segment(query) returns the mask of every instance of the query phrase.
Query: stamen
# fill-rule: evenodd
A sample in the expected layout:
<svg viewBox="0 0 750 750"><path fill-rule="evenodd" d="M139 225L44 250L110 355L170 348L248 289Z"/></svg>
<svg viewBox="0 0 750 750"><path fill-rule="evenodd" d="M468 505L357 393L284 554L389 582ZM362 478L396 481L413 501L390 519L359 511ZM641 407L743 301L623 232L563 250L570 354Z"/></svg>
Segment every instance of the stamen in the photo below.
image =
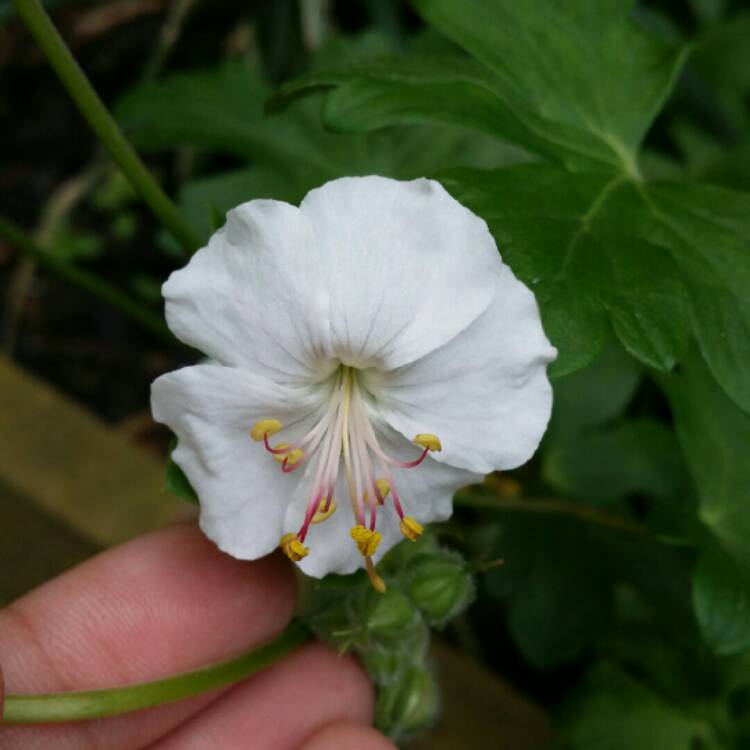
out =
<svg viewBox="0 0 750 750"><path fill-rule="evenodd" d="M265 433L262 439L266 450L270 453L275 455L285 455L289 451L290 447L289 443L284 443L274 448L270 444L268 437L269 433Z"/></svg>
<svg viewBox="0 0 750 750"><path fill-rule="evenodd" d="M355 542L361 554L365 557L371 557L376 552L381 540L381 533L368 528L363 525L356 525L350 530L350 535Z"/></svg>
<svg viewBox="0 0 750 750"><path fill-rule="evenodd" d="M429 451L440 452L442 449L441 443L438 437L433 434L419 434L411 441L415 444L428 449Z"/></svg>
<svg viewBox="0 0 750 750"><path fill-rule="evenodd" d="M400 523L400 529L403 535L412 542L416 541L423 532L423 526L410 516L404 516Z"/></svg>
<svg viewBox="0 0 750 750"><path fill-rule="evenodd" d="M281 422L275 419L266 419L258 421L252 428L250 434L252 439L257 442L264 441L267 437L280 431L283 426Z"/></svg>
<svg viewBox="0 0 750 750"><path fill-rule="evenodd" d="M279 546L286 556L294 562L298 562L309 554L309 548L305 547L297 534L293 533L287 533L280 539Z"/></svg>
<svg viewBox="0 0 750 750"><path fill-rule="evenodd" d="M383 579L377 573L374 563L370 557L365 557L366 570L371 584L378 593L385 593L387 587Z"/></svg>
<svg viewBox="0 0 750 750"><path fill-rule="evenodd" d="M303 451L298 448L293 448L287 443L281 443L271 450L274 460L281 464L294 465L303 458L304 454Z"/></svg>
<svg viewBox="0 0 750 750"><path fill-rule="evenodd" d="M335 512L337 507L335 502L333 499L323 498L320 504L321 506L315 513L312 518L311 523L316 524L320 523L328 519Z"/></svg>
<svg viewBox="0 0 750 750"><path fill-rule="evenodd" d="M383 505L390 491L390 484L386 479L380 478L374 482L375 495L378 505ZM364 497L365 502L369 503L369 492L365 490Z"/></svg>

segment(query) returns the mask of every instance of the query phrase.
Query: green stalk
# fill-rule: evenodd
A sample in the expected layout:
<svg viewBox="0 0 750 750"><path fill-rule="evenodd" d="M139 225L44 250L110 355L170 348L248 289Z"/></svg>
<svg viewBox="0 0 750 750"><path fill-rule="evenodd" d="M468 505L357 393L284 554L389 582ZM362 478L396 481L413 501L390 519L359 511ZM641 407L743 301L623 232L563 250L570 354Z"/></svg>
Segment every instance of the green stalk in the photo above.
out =
<svg viewBox="0 0 750 750"><path fill-rule="evenodd" d="M23 253L33 258L58 276L97 297L118 310L164 341L174 345L176 341L161 318L133 300L114 286L100 279L96 275L76 267L39 247L32 237L19 227L5 218L0 217L0 239L4 240Z"/></svg>
<svg viewBox="0 0 750 750"><path fill-rule="evenodd" d="M283 633L270 643L234 659L205 668L161 680L114 689L79 692L33 695L10 695L6 697L2 723L7 724L60 722L95 719L153 707L183 699L235 683L275 663L309 639L310 635L306 627L296 620Z"/></svg>
<svg viewBox="0 0 750 750"><path fill-rule="evenodd" d="M192 252L202 245L201 241L175 206L160 187L138 156L98 96L38 0L12 0L17 11L41 48L52 67L99 139L156 216L175 237L185 249Z"/></svg>

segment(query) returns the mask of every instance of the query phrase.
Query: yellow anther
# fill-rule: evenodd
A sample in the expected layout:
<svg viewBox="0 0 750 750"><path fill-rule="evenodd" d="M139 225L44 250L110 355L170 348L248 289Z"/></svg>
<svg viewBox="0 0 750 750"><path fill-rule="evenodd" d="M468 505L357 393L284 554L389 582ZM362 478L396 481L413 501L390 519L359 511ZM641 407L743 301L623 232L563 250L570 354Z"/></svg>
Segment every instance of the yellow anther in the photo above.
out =
<svg viewBox="0 0 750 750"><path fill-rule="evenodd" d="M400 528L403 535L411 541L416 541L423 532L423 526L410 516L405 516L400 523Z"/></svg>
<svg viewBox="0 0 750 750"><path fill-rule="evenodd" d="M412 442L415 444L434 452L440 452L442 449L441 443L438 437L433 434L417 434Z"/></svg>
<svg viewBox="0 0 750 750"><path fill-rule="evenodd" d="M258 421L251 429L250 434L252 439L257 442L262 442L265 436L274 434L280 431L283 426L281 422L275 419L267 419Z"/></svg>
<svg viewBox="0 0 750 750"><path fill-rule="evenodd" d="M327 498L323 498L318 509L310 522L314 524L320 523L326 520L335 512L337 507L335 502L332 498L328 503Z"/></svg>
<svg viewBox="0 0 750 750"><path fill-rule="evenodd" d="M351 530L350 535L357 545L358 549L363 556L370 557L375 554L381 540L381 533L371 530L362 525L356 525Z"/></svg>
<svg viewBox="0 0 750 750"><path fill-rule="evenodd" d="M282 464L286 461L288 465L293 465L303 458L304 452L300 449L296 448L287 453L274 453L273 456L274 460ZM290 447L288 443L282 443L274 447L277 450L284 450Z"/></svg>
<svg viewBox="0 0 750 750"><path fill-rule="evenodd" d="M384 501L388 495L390 491L390 485L388 481L382 478L375 481L380 497L380 499ZM369 495L368 491L365 491L363 496L365 503L369 502Z"/></svg>
<svg viewBox="0 0 750 750"><path fill-rule="evenodd" d="M296 533L290 533L283 535L278 545L286 556L292 561L297 562L309 554L309 550L302 542Z"/></svg>

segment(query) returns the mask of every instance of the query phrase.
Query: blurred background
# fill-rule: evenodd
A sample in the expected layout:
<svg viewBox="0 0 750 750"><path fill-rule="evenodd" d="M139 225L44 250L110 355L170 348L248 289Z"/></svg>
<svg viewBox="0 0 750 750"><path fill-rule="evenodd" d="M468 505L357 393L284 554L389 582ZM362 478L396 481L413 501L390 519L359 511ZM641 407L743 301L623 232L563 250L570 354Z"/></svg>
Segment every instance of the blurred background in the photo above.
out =
<svg viewBox="0 0 750 750"><path fill-rule="evenodd" d="M712 711L734 724L749 722L750 692L726 688L726 669L745 671L743 657L729 665L710 656L697 638L690 593L691 551L682 546L656 545L637 525L654 500L691 496L690 483L664 396L638 365L613 343L591 367L557 381L554 419L539 456L521 471L467 491L469 499L445 534L472 560L505 559L506 566L479 574L477 603L442 633L451 648L439 658L448 695L443 722L423 747L529 748L550 746L553 723L572 747L589 747L585 715L605 725L630 712L634 728L623 748L708 748L720 745ZM157 375L195 360L163 327L160 285L186 256L155 220L99 145L7 1L0 0L0 223L0 344L0 605L100 549L194 511L164 490L163 466L171 436L149 417L149 385ZM222 224L226 209L257 196L298 202L309 189L337 176L376 173L407 179L458 166L490 168L534 159L529 153L467 129L445 125L403 125L364 135L335 135L321 124L319 95L297 100L282 112L266 115L266 100L281 83L313 70L446 43L404 0L113 0L109 1L51 0L44 3L74 54L152 171L202 238ZM696 40L698 48L648 137L643 159L647 173L750 189L750 3L733 0L656 0L636 5L636 20L663 40ZM517 512L520 497L536 498L540 512Z"/></svg>

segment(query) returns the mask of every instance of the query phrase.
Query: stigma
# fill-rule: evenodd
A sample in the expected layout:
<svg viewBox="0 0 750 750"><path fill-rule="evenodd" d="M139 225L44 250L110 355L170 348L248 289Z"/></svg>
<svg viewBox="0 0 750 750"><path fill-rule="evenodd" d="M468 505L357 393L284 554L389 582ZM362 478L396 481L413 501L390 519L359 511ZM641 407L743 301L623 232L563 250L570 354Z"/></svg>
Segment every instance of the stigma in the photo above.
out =
<svg viewBox="0 0 750 750"><path fill-rule="evenodd" d="M251 427L250 437L261 444L284 473L290 473L309 463L314 464L313 479L306 509L297 531L283 535L278 546L291 561L298 562L310 552L305 543L311 525L325 522L338 509L333 496L339 475L343 471L355 523L350 532L351 539L364 559L364 567L374 588L381 593L386 590L386 584L377 572L373 559L382 538L377 528L379 518L385 513L396 513L400 529L406 539L416 542L423 530L422 524L406 514L393 475L393 468L410 469L418 467L431 452L442 450L441 442L436 435L425 433L416 434L412 442L422 449L417 457L408 461L400 461L386 454L380 445L368 414L366 395L353 368L342 365L337 372L329 401L321 418L306 434L295 441L272 444L270 438L285 429L280 421L273 418L262 419Z"/></svg>

